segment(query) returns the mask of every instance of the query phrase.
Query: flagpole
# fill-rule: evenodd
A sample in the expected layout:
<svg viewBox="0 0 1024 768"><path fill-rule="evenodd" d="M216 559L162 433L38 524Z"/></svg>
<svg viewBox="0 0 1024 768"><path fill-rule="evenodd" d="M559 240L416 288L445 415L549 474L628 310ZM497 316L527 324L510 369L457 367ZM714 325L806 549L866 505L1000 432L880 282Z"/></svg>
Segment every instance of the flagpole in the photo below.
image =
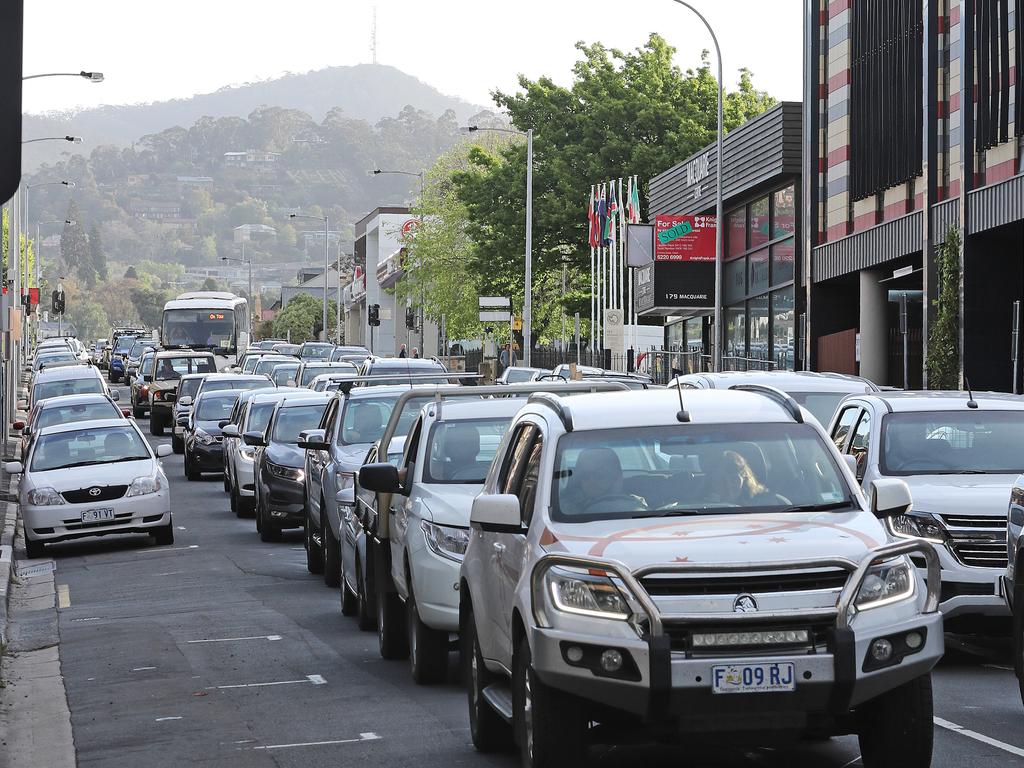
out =
<svg viewBox="0 0 1024 768"><path fill-rule="evenodd" d="M588 237L590 248L590 317L591 327L589 335L589 345L592 355L595 347L595 340L594 335L596 326L595 321L595 274L594 229L595 225L594 221L596 201L595 194L595 185L592 185L588 212Z"/></svg>

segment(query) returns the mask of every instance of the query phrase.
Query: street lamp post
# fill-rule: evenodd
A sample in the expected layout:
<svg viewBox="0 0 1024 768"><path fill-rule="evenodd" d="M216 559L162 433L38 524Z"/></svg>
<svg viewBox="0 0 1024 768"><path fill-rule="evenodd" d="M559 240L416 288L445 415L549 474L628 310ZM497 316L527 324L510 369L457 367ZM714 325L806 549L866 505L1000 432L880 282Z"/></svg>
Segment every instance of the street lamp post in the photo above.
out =
<svg viewBox="0 0 1024 768"><path fill-rule="evenodd" d="M705 17L693 6L684 0L673 0L677 3L692 11L704 25L712 38L716 53L718 90L717 94L716 183L716 248L715 271L715 297L713 347L713 367L716 372L720 371L722 366L724 331L722 326L723 240L723 178L722 174L723 160L723 132L724 128L723 111L723 67L721 51L717 37L713 29Z"/></svg>
<svg viewBox="0 0 1024 768"><path fill-rule="evenodd" d="M252 264L251 258L244 258L244 242L242 245L242 251L243 255L241 258L235 257L221 257L221 261L231 261L245 263L248 267L248 278L250 311L250 315L252 315L255 307L253 295L253 287Z"/></svg>
<svg viewBox="0 0 1024 768"><path fill-rule="evenodd" d="M496 128L483 128L474 125L466 128L466 132L488 131L514 134L527 137L526 207L524 285L523 326L523 366L531 367L532 337L532 249L533 163L533 127L524 132L512 129Z"/></svg>
<svg viewBox="0 0 1024 768"><path fill-rule="evenodd" d="M68 188L74 188L76 185L74 181L64 180L57 181L41 182L34 184L27 184L23 185L22 203L20 207L21 221L20 231L24 234L27 230L27 212L28 190L44 186L53 186L62 185ZM27 289L30 277L27 256L28 242L26 237L22 249L22 268L24 272L24 280L23 289ZM38 249L39 233L39 228L37 223L37 236L36 241ZM59 220L56 222L45 222L48 223L58 223L65 220ZM38 265L39 257L38 252L36 255Z"/></svg>
<svg viewBox="0 0 1024 768"><path fill-rule="evenodd" d="M42 302L42 271L41 267L42 251L40 232L40 227L55 224L61 224L69 226L74 226L77 222L74 220L64 219L62 220L51 220L36 223L36 238L35 242L36 246L36 286L40 291L40 302ZM41 332L41 326L37 321L36 330L36 339L38 343Z"/></svg>
<svg viewBox="0 0 1024 768"><path fill-rule="evenodd" d="M79 72L69 72L47 73L38 74L21 77L23 81L27 80L50 77L80 77L94 83L99 83L104 81L104 77L103 73L94 71L81 71Z"/></svg>
<svg viewBox="0 0 1024 768"><path fill-rule="evenodd" d="M322 324L324 339L328 339L328 290L330 259L329 254L329 217L326 215L322 217L300 214L290 214L290 219L301 219L323 221L324 225L325 243L325 263L323 293Z"/></svg>
<svg viewBox="0 0 1024 768"><path fill-rule="evenodd" d="M76 136L66 135L64 136L58 136L44 137L22 140L21 144L27 144L45 141L66 141L72 143L79 144L83 142L82 137Z"/></svg>

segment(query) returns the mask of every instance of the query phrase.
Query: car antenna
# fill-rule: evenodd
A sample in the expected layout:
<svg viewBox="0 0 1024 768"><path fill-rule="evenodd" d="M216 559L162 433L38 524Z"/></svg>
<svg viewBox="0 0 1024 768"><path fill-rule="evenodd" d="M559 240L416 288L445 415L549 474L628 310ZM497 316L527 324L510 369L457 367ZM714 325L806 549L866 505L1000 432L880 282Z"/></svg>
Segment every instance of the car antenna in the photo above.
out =
<svg viewBox="0 0 1024 768"><path fill-rule="evenodd" d="M969 395L969 399L967 403L967 407L971 409L976 409L979 407L978 403L974 400L969 381L965 375L964 380L965 386L967 390Z"/></svg>
<svg viewBox="0 0 1024 768"><path fill-rule="evenodd" d="M679 400L680 408L676 415L677 420L681 423L686 423L690 422L690 417L684 406L682 391L682 384L680 378L676 375L675 382Z"/></svg>

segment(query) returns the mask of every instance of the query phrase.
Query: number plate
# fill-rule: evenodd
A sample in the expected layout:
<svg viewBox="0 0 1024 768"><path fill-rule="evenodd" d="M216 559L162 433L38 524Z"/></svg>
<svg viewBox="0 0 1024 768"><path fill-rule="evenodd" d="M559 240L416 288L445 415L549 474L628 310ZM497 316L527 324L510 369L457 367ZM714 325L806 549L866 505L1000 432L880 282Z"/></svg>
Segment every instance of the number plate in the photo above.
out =
<svg viewBox="0 0 1024 768"><path fill-rule="evenodd" d="M795 669L793 663L761 663L756 664L721 665L712 667L712 689L715 694L775 692L795 691Z"/></svg>
<svg viewBox="0 0 1024 768"><path fill-rule="evenodd" d="M81 512L82 523L92 523L106 521L111 521L115 519L115 514L113 509L110 508L92 509Z"/></svg>
<svg viewBox="0 0 1024 768"><path fill-rule="evenodd" d="M184 434L184 427L179 426L175 426L173 431L175 436L180 436Z"/></svg>

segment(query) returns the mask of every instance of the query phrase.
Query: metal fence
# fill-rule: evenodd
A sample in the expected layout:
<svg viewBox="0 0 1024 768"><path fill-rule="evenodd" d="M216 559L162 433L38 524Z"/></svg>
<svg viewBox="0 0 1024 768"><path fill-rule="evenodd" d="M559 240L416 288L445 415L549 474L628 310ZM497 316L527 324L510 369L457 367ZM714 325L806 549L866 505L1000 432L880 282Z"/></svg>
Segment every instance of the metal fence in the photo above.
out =
<svg viewBox="0 0 1024 768"><path fill-rule="evenodd" d="M704 373L713 371L713 361L711 356L698 351L677 351L653 350L638 355L637 370L650 375L656 383L666 384L678 373L685 374ZM748 358L733 356L723 356L722 363L722 371L769 371L782 367L776 361L759 358Z"/></svg>

